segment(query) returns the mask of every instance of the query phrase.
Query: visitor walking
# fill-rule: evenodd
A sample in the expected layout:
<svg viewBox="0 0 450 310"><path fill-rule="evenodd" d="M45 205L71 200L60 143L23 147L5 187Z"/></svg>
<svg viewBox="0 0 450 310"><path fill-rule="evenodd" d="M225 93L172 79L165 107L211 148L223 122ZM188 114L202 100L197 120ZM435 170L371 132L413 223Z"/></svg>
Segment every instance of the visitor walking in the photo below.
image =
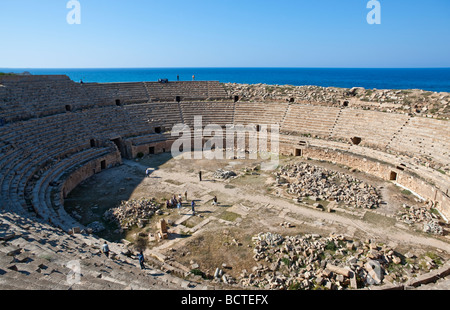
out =
<svg viewBox="0 0 450 310"><path fill-rule="evenodd" d="M150 177L151 174L153 170L152 168L147 168L146 171L146 177Z"/></svg>
<svg viewBox="0 0 450 310"><path fill-rule="evenodd" d="M193 214L194 217L195 215L195 202L193 199L191 203L191 207Z"/></svg>
<svg viewBox="0 0 450 310"><path fill-rule="evenodd" d="M201 183L202 180L202 171L199 171L199 179Z"/></svg>
<svg viewBox="0 0 450 310"><path fill-rule="evenodd" d="M144 256L142 251L140 251L139 255L138 253L138 258L140 265L141 270L145 269L144 260L145 262Z"/></svg>
<svg viewBox="0 0 450 310"><path fill-rule="evenodd" d="M102 251L106 256L107 257L109 258L109 251L110 253L109 247L106 241L105 241L102 247Z"/></svg>

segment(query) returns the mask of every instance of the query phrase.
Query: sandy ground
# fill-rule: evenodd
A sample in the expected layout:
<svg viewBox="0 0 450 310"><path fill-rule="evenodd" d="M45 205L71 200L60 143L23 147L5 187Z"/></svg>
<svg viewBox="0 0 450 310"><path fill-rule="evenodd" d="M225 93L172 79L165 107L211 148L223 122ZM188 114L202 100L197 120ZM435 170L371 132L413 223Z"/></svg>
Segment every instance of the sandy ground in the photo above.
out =
<svg viewBox="0 0 450 310"><path fill-rule="evenodd" d="M147 254L161 254L167 259L172 259L189 268L195 263L205 272L214 273L214 269L226 263L229 275L236 276L244 269L250 270L256 264L252 258L251 238L261 232L275 232L285 235L293 235L303 233L317 233L325 236L331 233L339 233L355 239L370 239L387 244L402 253L412 249L421 253L437 247L441 253L450 252L450 246L448 237L433 238L419 231L414 231L402 225L396 225L396 220L388 215L394 215L404 202L414 206L418 204L412 195L407 195L393 184L360 172L351 173L347 168L321 162L307 161L310 163L351 174L379 188L384 202L377 212L357 209L353 210L339 210L333 213L323 212L294 202L290 197L286 197L280 190L271 186L273 181L273 172L244 173L243 169L257 167L259 161L245 160L223 160L219 161L172 159L170 154L151 155L138 161L125 160L123 166L105 171L84 182L68 196L65 207L69 212L76 211L82 216L81 223L86 224L97 220L102 222L102 214L108 209L116 206L123 200L155 197L161 202L174 195L188 193L188 199L180 213L176 210L164 208L164 215L154 216L147 227L130 231L125 235L110 233L118 227L106 225L108 229L102 236L112 238L125 238L130 241L147 247ZM174 225L170 229L170 238L161 242L151 242L137 234L157 233L157 222L162 218L173 221ZM219 168L233 171L239 174L238 178L225 181L214 179L213 174ZM190 208L190 201L195 199L197 215L193 217ZM148 166L156 169L149 178L143 177ZM297 158L281 158L281 164L300 160ZM219 206L211 206L213 196L218 196ZM288 229L279 225L284 222L289 222L294 226ZM203 171L203 181L199 182L198 171Z"/></svg>

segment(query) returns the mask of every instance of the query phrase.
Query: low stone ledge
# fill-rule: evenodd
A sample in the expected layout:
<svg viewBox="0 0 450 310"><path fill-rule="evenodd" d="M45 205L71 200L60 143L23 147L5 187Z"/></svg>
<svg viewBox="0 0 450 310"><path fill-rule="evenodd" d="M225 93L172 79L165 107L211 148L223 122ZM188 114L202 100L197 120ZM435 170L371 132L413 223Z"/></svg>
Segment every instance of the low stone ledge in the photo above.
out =
<svg viewBox="0 0 450 310"><path fill-rule="evenodd" d="M407 283L408 286L416 287L427 284L436 282L438 280L449 275L450 275L450 262L447 262L444 266L438 269L409 280Z"/></svg>
<svg viewBox="0 0 450 310"><path fill-rule="evenodd" d="M401 284L386 284L382 286L373 286L368 289L376 291L382 291L387 290L385 291L396 290L404 290L405 288L405 286Z"/></svg>

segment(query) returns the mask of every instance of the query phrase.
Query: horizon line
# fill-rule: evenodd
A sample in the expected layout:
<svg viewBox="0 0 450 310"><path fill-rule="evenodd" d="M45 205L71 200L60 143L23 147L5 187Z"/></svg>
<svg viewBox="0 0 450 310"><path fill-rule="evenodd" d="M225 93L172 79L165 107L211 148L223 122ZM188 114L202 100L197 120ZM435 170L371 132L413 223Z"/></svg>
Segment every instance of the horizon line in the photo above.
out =
<svg viewBox="0 0 450 310"><path fill-rule="evenodd" d="M18 70L16 69L25 70L34 70L38 69L53 70L72 69L70 70L78 69L83 70L90 69L94 70L105 69L450 69L450 65L449 67L278 67L274 66L262 67L245 67L241 66L235 67L212 67L201 66L199 67L0 67L0 69L5 70Z"/></svg>

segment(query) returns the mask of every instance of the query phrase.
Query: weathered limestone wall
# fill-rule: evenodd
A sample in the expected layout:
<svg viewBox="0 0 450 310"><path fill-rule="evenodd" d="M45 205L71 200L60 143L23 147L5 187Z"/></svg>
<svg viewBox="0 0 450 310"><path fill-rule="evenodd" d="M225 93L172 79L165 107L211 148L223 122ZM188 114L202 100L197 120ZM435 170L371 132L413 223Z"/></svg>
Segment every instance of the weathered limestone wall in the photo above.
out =
<svg viewBox="0 0 450 310"><path fill-rule="evenodd" d="M102 172L102 161L106 162L105 163L105 170L123 162L119 152L117 152L101 157L87 163L77 170L73 172L70 176L65 179L61 190L60 197L62 202L72 190L82 182L97 173Z"/></svg>
<svg viewBox="0 0 450 310"><path fill-rule="evenodd" d="M173 141L171 140L169 141L155 142L134 146L133 144L131 147L132 158L136 158L139 153L146 155L150 154L150 148L153 147L154 149L154 154L160 154L166 152L170 152Z"/></svg>
<svg viewBox="0 0 450 310"><path fill-rule="evenodd" d="M425 198L435 202L436 204L436 208L444 214L447 219L450 219L450 197L441 191L437 189L432 185L422 180L416 178L406 173L399 173L397 183L398 183L415 192Z"/></svg>

